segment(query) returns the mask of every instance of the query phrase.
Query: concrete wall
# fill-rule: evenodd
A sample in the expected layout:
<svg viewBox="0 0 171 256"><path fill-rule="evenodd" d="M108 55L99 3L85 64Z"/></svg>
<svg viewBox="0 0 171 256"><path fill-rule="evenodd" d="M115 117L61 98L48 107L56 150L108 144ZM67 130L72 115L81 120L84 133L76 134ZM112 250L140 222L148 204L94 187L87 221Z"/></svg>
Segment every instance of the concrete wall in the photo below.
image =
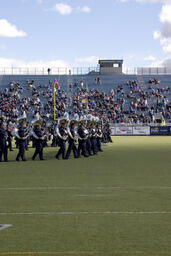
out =
<svg viewBox="0 0 171 256"><path fill-rule="evenodd" d="M123 74L122 71L122 67L111 67L113 68L105 67L101 67L100 70L100 74L103 75L117 75L115 74L119 75Z"/></svg>

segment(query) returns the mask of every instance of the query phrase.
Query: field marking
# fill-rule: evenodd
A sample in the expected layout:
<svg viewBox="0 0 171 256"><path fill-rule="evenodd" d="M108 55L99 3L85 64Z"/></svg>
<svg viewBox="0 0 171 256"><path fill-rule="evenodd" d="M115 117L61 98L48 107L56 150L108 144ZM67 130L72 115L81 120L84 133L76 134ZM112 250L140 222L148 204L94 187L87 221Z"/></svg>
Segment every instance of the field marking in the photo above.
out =
<svg viewBox="0 0 171 256"><path fill-rule="evenodd" d="M115 194L91 194L79 195L79 194L74 196L79 197L117 197L121 195Z"/></svg>
<svg viewBox="0 0 171 256"><path fill-rule="evenodd" d="M0 231L1 231L8 228L12 226L11 224L0 224Z"/></svg>
<svg viewBox="0 0 171 256"><path fill-rule="evenodd" d="M26 190L95 190L115 190L119 189L123 190L128 189L148 189L146 190L153 189L164 190L171 189L171 186L124 186L126 187L118 186L111 186L107 187L8 187L0 188L1 191L6 190L24 190L28 191Z"/></svg>
<svg viewBox="0 0 171 256"><path fill-rule="evenodd" d="M168 215L166 214L170 215L171 213L171 211L160 211L162 212L156 211L151 212L143 211L124 211L126 212L120 211L108 211L100 212L96 211L88 212L89 211L74 212L70 211L72 212L0 212L0 216L5 216L10 215L19 216L24 215L28 216L39 215L75 215L138 215L136 214L145 215L158 215Z"/></svg>
<svg viewBox="0 0 171 256"><path fill-rule="evenodd" d="M136 254L143 255L171 255L171 251L149 251L138 251L120 250L115 250L113 251L53 251L45 252L47 251L38 252L40 251L24 252L0 252L0 254L1 256L10 255L124 255L122 254L128 255L132 255L132 256Z"/></svg>

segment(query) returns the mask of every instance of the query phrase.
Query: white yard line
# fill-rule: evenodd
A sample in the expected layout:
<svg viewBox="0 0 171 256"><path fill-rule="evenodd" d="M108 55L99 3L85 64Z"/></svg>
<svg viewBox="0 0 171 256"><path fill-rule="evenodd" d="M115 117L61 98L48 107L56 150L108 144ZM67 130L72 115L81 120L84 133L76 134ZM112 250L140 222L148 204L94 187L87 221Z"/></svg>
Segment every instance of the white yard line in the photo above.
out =
<svg viewBox="0 0 171 256"><path fill-rule="evenodd" d="M12 226L11 224L0 224L0 231L4 229L8 228Z"/></svg>
<svg viewBox="0 0 171 256"><path fill-rule="evenodd" d="M61 215L170 215L171 213L171 211L149 211L151 212L143 211L124 211L126 212L120 211L106 211L102 212L94 211L90 212L88 211L74 212L70 211L72 212L4 212L0 212L0 216L14 215L18 216L25 215Z"/></svg>
<svg viewBox="0 0 171 256"><path fill-rule="evenodd" d="M121 195L115 194L117 195L113 194L90 194L80 195L82 194L78 195L80 194L74 196L79 197L117 197Z"/></svg>
<svg viewBox="0 0 171 256"><path fill-rule="evenodd" d="M171 186L124 186L126 187L118 186L112 186L110 187L8 187L0 188L1 191L6 190L24 190L22 191L31 190L116 190L114 189L119 190L135 189L146 190L154 189L161 190L167 190L171 189Z"/></svg>

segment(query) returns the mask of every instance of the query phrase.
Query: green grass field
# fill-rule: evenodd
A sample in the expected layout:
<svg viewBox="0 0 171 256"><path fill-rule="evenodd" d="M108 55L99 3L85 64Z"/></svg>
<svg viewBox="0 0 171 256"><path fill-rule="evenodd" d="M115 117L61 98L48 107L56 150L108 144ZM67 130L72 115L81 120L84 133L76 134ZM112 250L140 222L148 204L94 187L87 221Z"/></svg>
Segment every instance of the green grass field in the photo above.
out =
<svg viewBox="0 0 171 256"><path fill-rule="evenodd" d="M26 153L28 162L15 162L16 150L9 154L10 163L0 163L0 224L13 224L10 228L0 231L0 256L9 255L27 255L96 256L125 256L146 255L150 256L171 255L171 137L113 137L113 142L102 148L104 152L90 158L71 159L67 161L54 159L57 148L46 148L43 153L47 161L31 160L33 148Z"/></svg>

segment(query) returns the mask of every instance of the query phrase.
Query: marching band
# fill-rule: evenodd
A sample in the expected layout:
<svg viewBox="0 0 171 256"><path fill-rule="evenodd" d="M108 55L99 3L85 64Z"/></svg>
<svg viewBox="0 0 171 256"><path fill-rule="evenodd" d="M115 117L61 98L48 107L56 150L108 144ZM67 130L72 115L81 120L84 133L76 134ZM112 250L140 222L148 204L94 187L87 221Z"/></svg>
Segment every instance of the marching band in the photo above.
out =
<svg viewBox="0 0 171 256"><path fill-rule="evenodd" d="M25 111L17 120L17 124L9 127L2 119L0 125L0 162L2 162L2 155L6 163L8 160L8 147L12 152L12 137L15 137L16 143L16 148L18 148L18 153L15 161L26 161L25 151L28 150L28 146L30 141L32 140L35 151L32 157L34 161L38 154L40 160L45 160L43 156L43 150L46 145L48 140L52 140L51 146L58 146L59 149L56 155L56 159L60 159L61 155L64 160L68 160L72 151L73 151L74 158L78 158L82 156L87 157L92 155L96 155L98 152L102 152L101 146L101 142L107 143L108 142L112 142L110 135L110 131L109 124L102 124L99 118L89 114L86 116L81 116L80 119L77 113L71 118L69 118L69 114L65 113L63 116L58 119L57 125L50 128L43 125L43 120L39 114L36 114L35 118L32 120L31 124L27 121L27 117Z"/></svg>

